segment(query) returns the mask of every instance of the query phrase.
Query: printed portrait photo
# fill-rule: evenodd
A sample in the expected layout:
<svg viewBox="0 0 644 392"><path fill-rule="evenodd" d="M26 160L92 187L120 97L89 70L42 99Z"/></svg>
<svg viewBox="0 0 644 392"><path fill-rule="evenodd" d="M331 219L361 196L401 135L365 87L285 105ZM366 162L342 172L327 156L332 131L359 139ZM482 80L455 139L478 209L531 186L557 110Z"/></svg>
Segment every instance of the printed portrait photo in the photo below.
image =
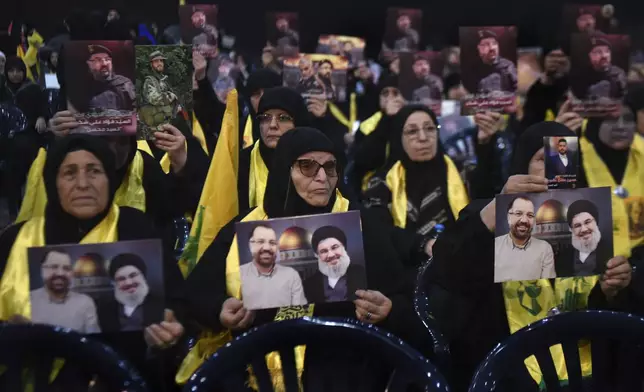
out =
<svg viewBox="0 0 644 392"><path fill-rule="evenodd" d="M162 249L160 240L143 240L101 244L63 245L28 249L30 277L30 297L32 313L32 322L53 325L71 329L84 334L91 334L104 332L137 331L162 320L164 313L164 298Z"/></svg>
<svg viewBox="0 0 644 392"><path fill-rule="evenodd" d="M462 106L462 115L471 115L477 112L487 110L508 113L516 111L516 94L518 86L517 59L517 29L513 26L506 26L502 27L460 27L462 78L464 88L468 92Z"/></svg>
<svg viewBox="0 0 644 392"><path fill-rule="evenodd" d="M567 34L583 33L592 34L606 32L609 22L602 14L602 5L595 5L564 4L562 19L562 30Z"/></svg>
<svg viewBox="0 0 644 392"><path fill-rule="evenodd" d="M179 7L179 13L181 36L182 42L187 45L192 45L192 50L198 52L207 59L215 57L218 53L219 33L217 29L217 22L218 10L217 5L211 4L203 4L201 5L183 5Z"/></svg>
<svg viewBox="0 0 644 392"><path fill-rule="evenodd" d="M418 9L388 8L385 31L382 47L382 55L385 59L390 60L399 52L416 52L420 47L422 24L422 11Z"/></svg>
<svg viewBox="0 0 644 392"><path fill-rule="evenodd" d="M266 18L267 22L267 46L275 47L276 57L293 57L299 55L300 38L299 31L298 14L293 12L274 12L267 14Z"/></svg>
<svg viewBox="0 0 644 392"><path fill-rule="evenodd" d="M477 161L475 146L476 146L476 135L477 129L472 116L461 116L459 111L456 114L444 115L438 118L440 129L439 135L441 143L445 151L455 164L460 171L470 168L474 168Z"/></svg>
<svg viewBox="0 0 644 392"><path fill-rule="evenodd" d="M494 282L519 281L568 277L582 277L602 274L606 269L606 264L613 256L613 229L610 187L560 190L527 194L504 194L496 196L495 263Z"/></svg>
<svg viewBox="0 0 644 392"><path fill-rule="evenodd" d="M441 105L444 88L442 79L443 63L443 59L440 52L423 51L414 53L400 53L400 76L399 80L401 92L407 101L411 103L423 104L432 110L437 116L441 116Z"/></svg>
<svg viewBox="0 0 644 392"><path fill-rule="evenodd" d="M345 302L356 299L355 291L367 288L364 253L359 211L343 213L236 223L236 228L242 290L242 301L247 309L263 309L303 305L314 303Z"/></svg>
<svg viewBox="0 0 644 392"><path fill-rule="evenodd" d="M154 132L162 131L160 126L177 121L178 117L185 116L192 111L193 101L192 76L193 72L191 47L183 45L137 45L135 49L136 63L136 89L138 117L138 130L137 135L139 139L154 139Z"/></svg>
<svg viewBox="0 0 644 392"><path fill-rule="evenodd" d="M67 88L67 102L68 110L73 111L80 126L75 132L102 135L123 134L134 135L136 131L135 94L134 77L134 48L131 41L72 41L64 45L63 54L65 61L64 76Z"/></svg>
<svg viewBox="0 0 644 392"><path fill-rule="evenodd" d="M324 54L300 54L299 56L286 58L284 60L283 80L285 86L292 88L299 92L305 99L320 97L332 102L342 102L346 100L347 96L346 85L347 87L347 73L349 65L348 60L344 57L336 55Z"/></svg>
<svg viewBox="0 0 644 392"><path fill-rule="evenodd" d="M346 58L351 68L355 67L359 62L364 60L364 52L366 44L364 39L356 37L336 35L321 35L318 40L318 45L315 53L337 55Z"/></svg>
<svg viewBox="0 0 644 392"><path fill-rule="evenodd" d="M544 151L545 171L549 189L572 189L576 188L577 176L579 168L579 145L577 137L544 137Z"/></svg>
<svg viewBox="0 0 644 392"><path fill-rule="evenodd" d="M593 35L578 33L571 37L571 59L570 88L573 96L572 101L573 110L587 117L613 115L621 110L621 105L627 89L627 77L626 73L629 69L630 47L630 37L623 35Z"/></svg>

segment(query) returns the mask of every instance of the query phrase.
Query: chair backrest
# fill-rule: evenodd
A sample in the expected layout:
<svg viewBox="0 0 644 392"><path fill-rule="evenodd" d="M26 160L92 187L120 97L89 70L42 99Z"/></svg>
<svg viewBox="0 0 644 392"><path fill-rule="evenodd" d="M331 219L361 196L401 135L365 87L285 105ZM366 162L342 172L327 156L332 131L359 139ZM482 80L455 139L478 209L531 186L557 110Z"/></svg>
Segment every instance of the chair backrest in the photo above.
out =
<svg viewBox="0 0 644 392"><path fill-rule="evenodd" d="M579 352L579 340L590 340L591 346L596 343L617 342L641 351L644 343L644 319L630 314L605 311L582 311L564 313L543 319L516 332L493 349L479 367L472 381L469 392L495 391L508 380L509 375L526 374L524 360L533 355L537 358L543 377L543 381L548 391L558 391L562 389L549 348L554 345L561 344L568 374L568 382L567 391L575 392L584 390ZM641 386L642 374L620 374L619 381L624 386L624 377L634 377L638 379L635 383ZM593 381L598 375L593 365ZM594 390L598 390L596 384Z"/></svg>
<svg viewBox="0 0 644 392"><path fill-rule="evenodd" d="M426 282L428 281L427 276L432 259L430 258L428 261L419 267L414 297L414 308L417 314L420 318L428 333L433 344L433 350L434 354L433 363L443 370L448 368L448 364L450 353L449 345L447 340L441 332L437 322L433 315L432 308L430 301L430 294Z"/></svg>
<svg viewBox="0 0 644 392"><path fill-rule="evenodd" d="M343 347L365 356L365 360L373 360L385 365L390 372L388 391L402 391L409 387L428 392L447 392L449 389L444 378L428 360L401 340L370 325L366 325L355 320L302 318L266 324L241 335L211 356L191 378L184 388L185 392L199 392L220 391L224 385L231 390L243 390L246 367L251 364L260 391L273 391L271 377L265 361L265 354L278 351L281 359L285 391L298 391L298 379L294 353L294 346L307 345L307 351L332 347ZM353 380L366 380L374 377L373 367L356 366L364 371L355 373Z"/></svg>
<svg viewBox="0 0 644 392"><path fill-rule="evenodd" d="M68 329L45 325L33 324L14 324L2 323L0 327L0 369L5 368L0 374L2 391L24 391L27 384L32 385L32 392L45 392L51 390L50 377L55 366L54 361L59 358L65 361L63 366L71 366L81 374L90 377L95 376L112 391L125 392L147 392L146 383L132 367L109 347L99 342Z"/></svg>

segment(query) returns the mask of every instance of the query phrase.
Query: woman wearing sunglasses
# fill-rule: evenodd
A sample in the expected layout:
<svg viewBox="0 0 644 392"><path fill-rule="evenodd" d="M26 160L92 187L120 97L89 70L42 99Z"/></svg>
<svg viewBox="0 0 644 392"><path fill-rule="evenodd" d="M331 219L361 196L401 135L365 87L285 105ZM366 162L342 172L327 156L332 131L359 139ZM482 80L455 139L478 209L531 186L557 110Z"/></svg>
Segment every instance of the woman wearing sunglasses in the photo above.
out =
<svg viewBox="0 0 644 392"><path fill-rule="evenodd" d="M329 213L342 213L356 208L337 189L338 181L342 176L342 169L334 152L333 143L321 132L312 128L300 127L289 131L282 135L274 152L273 164L269 174L263 203L251 211L238 216L221 230L188 279L188 311L197 323L223 335L220 344L225 344L224 336L229 330L236 334L255 325L285 318L286 309L254 311L246 310L240 291L239 262L237 252L230 252L231 247L236 247L235 222L251 221ZM380 219L367 210L362 210L361 215L367 285L368 289L355 291L355 301L304 306L297 315L292 308L288 310L289 318L306 316L325 317L349 317L384 328L425 352L429 352L420 321L413 310L412 299L413 286L404 279L403 263L391 240L391 228L380 223ZM356 353L347 353L343 348L334 348L318 352L307 348L305 367L305 384L323 386L325 390L337 390L337 386L347 382L351 372L334 373L339 377L328 377L328 365L353 367L357 366ZM269 360L269 369L273 369Z"/></svg>

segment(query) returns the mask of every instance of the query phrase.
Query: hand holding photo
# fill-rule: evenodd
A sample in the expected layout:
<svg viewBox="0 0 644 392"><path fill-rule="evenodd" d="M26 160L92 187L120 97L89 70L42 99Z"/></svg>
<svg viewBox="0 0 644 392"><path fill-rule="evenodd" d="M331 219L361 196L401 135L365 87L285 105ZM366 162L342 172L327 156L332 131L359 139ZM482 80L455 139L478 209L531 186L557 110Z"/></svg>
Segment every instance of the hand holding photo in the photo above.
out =
<svg viewBox="0 0 644 392"><path fill-rule="evenodd" d="M579 146L577 137L544 137L544 152L545 168L546 178L550 181L548 185L549 189L571 189L576 188L577 176L579 165Z"/></svg>
<svg viewBox="0 0 644 392"><path fill-rule="evenodd" d="M144 240L100 244L64 245L28 249L31 293L30 297L32 322L61 326L85 334L141 330L163 319L164 298L161 244L159 240Z"/></svg>
<svg viewBox="0 0 644 392"><path fill-rule="evenodd" d="M495 265L494 282L520 281L566 277L580 277L604 274L607 262L613 257L613 229L610 187L551 191L544 193L522 194L505 194L496 196Z"/></svg>
<svg viewBox="0 0 644 392"><path fill-rule="evenodd" d="M65 65L64 76L67 88L67 109L74 113L77 121L81 125L73 132L101 135L110 135L119 134L134 135L136 131L135 95L134 78L134 48L131 41L71 41L64 46Z"/></svg>
<svg viewBox="0 0 644 392"><path fill-rule="evenodd" d="M518 85L517 64L517 31L515 26L507 26L505 27L460 27L460 34L462 75L463 84L468 93L462 105L462 115L471 115L481 111L494 111L508 113L516 112L516 94Z"/></svg>
<svg viewBox="0 0 644 392"><path fill-rule="evenodd" d="M251 310L303 305L314 303L343 302L355 299L355 292L360 289L366 289L366 273L359 212L352 212L236 223L237 241L239 252L242 298L245 308Z"/></svg>

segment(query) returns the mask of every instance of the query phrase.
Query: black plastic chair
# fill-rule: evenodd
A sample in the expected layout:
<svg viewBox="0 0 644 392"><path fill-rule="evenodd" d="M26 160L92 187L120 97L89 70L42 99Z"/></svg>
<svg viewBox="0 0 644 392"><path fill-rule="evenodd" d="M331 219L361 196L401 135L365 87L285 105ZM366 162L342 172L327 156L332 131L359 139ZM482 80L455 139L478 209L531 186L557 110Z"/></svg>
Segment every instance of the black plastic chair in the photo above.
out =
<svg viewBox="0 0 644 392"><path fill-rule="evenodd" d="M307 350L341 346L364 355L365 359L375 360L386 365L390 369L388 391L406 391L410 389L431 392L448 392L449 389L444 378L428 360L401 340L370 325L366 325L355 320L302 318L267 324L245 333L213 354L191 378L184 388L184 392L237 391L244 391L246 367L251 364L261 392L273 391L271 377L265 361L265 355L271 352L278 351L281 357L285 388L287 392L298 392L298 380L293 347L307 344ZM363 368L362 372L355 375L354 379L364 380L375 375L373 369Z"/></svg>
<svg viewBox="0 0 644 392"><path fill-rule="evenodd" d="M63 359L66 366L71 366L85 375L94 376L111 391L124 392L147 392L146 383L132 367L109 347L99 342L68 329L38 324L15 324L1 323L0 328L0 366L6 368L0 376L2 390L9 392L23 392L27 384L31 384L34 392L45 392L53 390L49 381L55 358Z"/></svg>
<svg viewBox="0 0 644 392"><path fill-rule="evenodd" d="M432 342L434 355L433 361L440 369L444 371L449 368L449 363L450 351L448 342L444 335L440 332L439 326L433 314L428 288L426 286L428 271L432 260L431 258L419 268L414 297L414 308L428 333Z"/></svg>
<svg viewBox="0 0 644 392"><path fill-rule="evenodd" d="M586 390L588 385L582 378L578 346L580 340L590 339L591 343L608 341L617 342L643 352L644 336L644 319L630 314L605 311L584 311L559 314L532 324L516 332L493 349L479 367L470 386L469 392L501 391L508 376L525 373L524 360L532 355L536 357L543 374L544 382L548 391L561 391L562 389L549 348L560 343L562 346L569 378L566 391L574 392ZM632 372L626 375L620 375L619 380L621 384L627 381L629 385L638 385L640 391L642 386L642 372ZM612 387L592 385L598 375L593 365L593 375L591 383L593 390L614 391ZM632 377L632 380L627 380L623 377Z"/></svg>

